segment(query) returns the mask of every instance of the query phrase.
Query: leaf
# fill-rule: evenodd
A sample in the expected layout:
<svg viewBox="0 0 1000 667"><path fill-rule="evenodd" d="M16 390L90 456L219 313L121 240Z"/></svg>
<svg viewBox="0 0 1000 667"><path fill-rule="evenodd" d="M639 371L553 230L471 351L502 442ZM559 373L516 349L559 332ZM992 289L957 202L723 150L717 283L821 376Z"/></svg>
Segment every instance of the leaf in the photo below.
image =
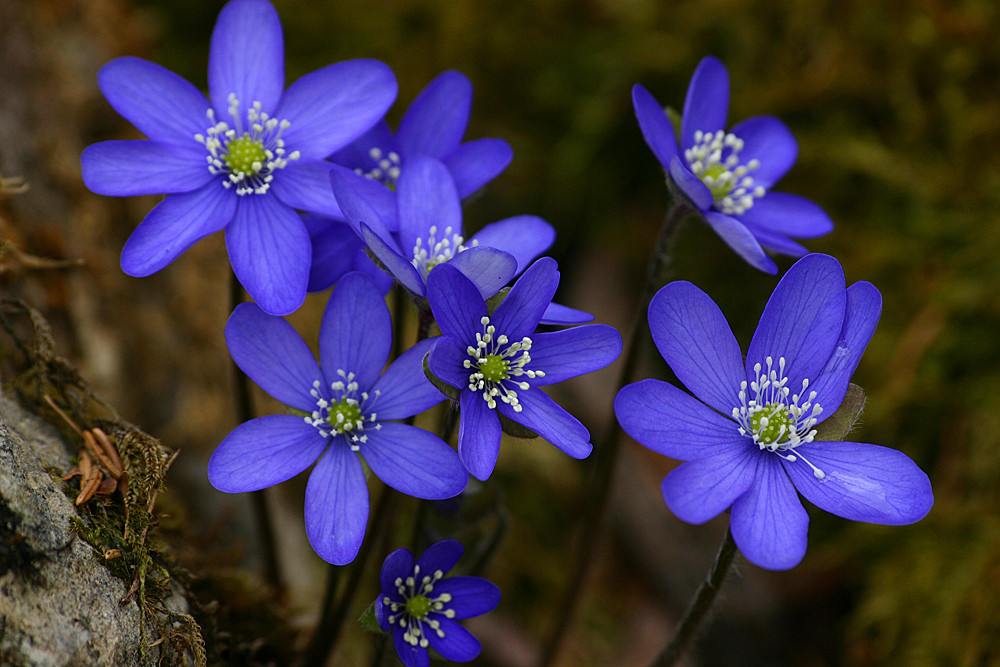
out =
<svg viewBox="0 0 1000 667"><path fill-rule="evenodd" d="M816 429L815 441L841 441L853 428L860 417L866 402L866 395L860 386L851 383L839 408L833 415L821 423Z"/></svg>

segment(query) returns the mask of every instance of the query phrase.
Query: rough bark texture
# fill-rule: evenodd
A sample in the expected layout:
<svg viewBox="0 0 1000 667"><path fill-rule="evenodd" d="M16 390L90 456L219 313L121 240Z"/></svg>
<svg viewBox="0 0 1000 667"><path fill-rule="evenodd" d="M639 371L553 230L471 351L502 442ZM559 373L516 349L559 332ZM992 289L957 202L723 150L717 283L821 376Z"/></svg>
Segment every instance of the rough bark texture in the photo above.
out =
<svg viewBox="0 0 1000 667"><path fill-rule="evenodd" d="M102 564L94 550L74 533L70 522L77 512L60 476L72 466L65 446L50 425L31 415L6 398L0 396L0 664L39 666L87 665L91 666L156 665L160 656L159 646L150 648L142 655L140 612L135 602L119 605L128 587ZM157 629L147 622L147 643L158 636Z"/></svg>

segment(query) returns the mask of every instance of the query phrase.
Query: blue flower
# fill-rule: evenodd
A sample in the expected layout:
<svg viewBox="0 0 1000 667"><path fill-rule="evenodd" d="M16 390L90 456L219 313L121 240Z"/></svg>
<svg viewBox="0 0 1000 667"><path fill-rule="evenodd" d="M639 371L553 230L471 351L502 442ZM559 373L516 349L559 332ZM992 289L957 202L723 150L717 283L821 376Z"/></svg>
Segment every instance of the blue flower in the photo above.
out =
<svg viewBox="0 0 1000 667"><path fill-rule="evenodd" d="M404 115L394 135L385 121L378 123L364 135L330 157L331 161L352 169L358 174L393 188L410 158L420 155L436 158L444 163L455 182L456 189L461 199L469 196L498 175L511 161L513 153L508 143L502 139L486 138L462 143L470 116L473 90L469 78L457 71L446 71L434 79L414 100Z"/></svg>
<svg viewBox="0 0 1000 667"><path fill-rule="evenodd" d="M585 325L555 332L534 333L558 286L559 276L554 259L541 257L528 268L491 315L476 285L449 263L430 272L427 287L429 305L442 334L427 360L432 375L459 390L460 420L458 452L470 473L481 481L489 477L496 464L501 436L500 416L523 425L574 458L585 458L592 451L589 432L579 421L554 402L539 388L603 368L613 362L621 353L621 338L615 329L601 324Z"/></svg>
<svg viewBox="0 0 1000 667"><path fill-rule="evenodd" d="M476 284L484 298L492 296L554 241L555 231L547 222L535 216L525 215L513 217L490 224L469 239L464 238L461 203L454 181L447 167L437 159L418 154L410 159L397 184L398 234L394 234L388 221L371 206L371 200L356 188L354 182L336 171L330 174L333 191L351 226L371 251L401 285L418 297L425 296L427 277L432 268L446 263L457 268Z"/></svg>
<svg viewBox="0 0 1000 667"><path fill-rule="evenodd" d="M429 547L415 563L412 553L405 548L396 550L386 558L380 574L381 593L375 603L375 613L378 624L385 632L391 632L397 654L406 667L429 667L429 647L446 659L455 662L467 662L476 658L481 650L481 643L456 621L481 615L494 609L499 603L501 595L499 589L486 579L474 576L446 576L463 553L463 546L455 540L444 540Z"/></svg>
<svg viewBox="0 0 1000 667"><path fill-rule="evenodd" d="M839 409L853 372L876 327L881 310L881 294L867 281L846 287L840 264L830 256L813 254L798 261L780 281L765 308L744 362L740 348L720 310L704 292L687 282L674 282L659 290L649 305L649 324L659 352L695 398L667 383L650 379L623 387L615 399L615 412L624 430L641 444L666 456L685 461L662 481L663 499L674 514L688 523L702 524L731 506L731 530L737 546L751 562L769 569L788 569L798 564L805 555L809 518L795 491L822 509L847 519L893 525L913 523L926 515L934 502L929 480L911 459L898 451L871 444L815 440L816 426Z"/></svg>
<svg viewBox="0 0 1000 667"><path fill-rule="evenodd" d="M404 353L382 372L392 344L391 318L382 296L365 274L353 273L344 276L332 293L322 321L319 337L320 366L305 342L284 319L266 314L254 304L242 304L232 313L224 333L234 361L261 389L305 416L277 415L260 417L240 425L215 449L208 466L209 481L218 489L229 493L259 490L289 479L315 463L306 488L305 513L307 535L314 549L322 558L337 565L353 561L362 541L368 517L368 495L362 459L377 476L394 489L419 498L444 500L463 491L468 477L455 451L438 437L419 428L390 421L416 415L444 399L422 374L422 360L434 343L426 339Z"/></svg>
<svg viewBox="0 0 1000 667"><path fill-rule="evenodd" d="M815 238L833 230L832 220L818 205L800 196L772 191L772 187L792 166L797 156L797 143L788 128L776 117L764 116L750 118L725 131L729 98L729 83L726 67L715 57L706 57L700 63L691 79L684 106L679 146L674 128L663 109L646 89L639 85L633 87L634 110L646 142L676 185L698 209L708 223L731 248L757 269L774 274L778 268L764 250L792 256L802 256L808 251L791 238Z"/></svg>
<svg viewBox="0 0 1000 667"><path fill-rule="evenodd" d="M307 75L284 91L282 30L278 15L268 0L233 0L222 9L213 33L209 61L210 100L184 79L154 63L131 57L115 59L100 70L99 84L109 104L147 136L148 140L108 141L89 146L82 155L83 179L95 193L116 196L167 194L131 235L122 251L121 268L132 276L147 276L163 268L201 238L223 229L233 270L250 295L267 312L281 315L297 310L305 298L311 254L309 236L295 208L331 216L341 215L329 187L327 156L361 135L383 116L398 91L393 73L385 64L370 60L343 61Z"/></svg>

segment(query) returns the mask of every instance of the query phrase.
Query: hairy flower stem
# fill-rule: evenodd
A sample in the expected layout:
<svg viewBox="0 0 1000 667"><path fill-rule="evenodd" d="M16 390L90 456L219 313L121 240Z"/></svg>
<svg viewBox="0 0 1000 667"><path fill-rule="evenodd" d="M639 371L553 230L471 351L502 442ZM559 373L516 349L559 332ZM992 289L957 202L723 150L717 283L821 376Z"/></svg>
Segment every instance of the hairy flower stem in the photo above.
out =
<svg viewBox="0 0 1000 667"><path fill-rule="evenodd" d="M278 557L273 522L265 490L260 490L249 493L264 558L265 578L274 588L279 598L283 596L285 591L285 584ZM236 411L237 423L243 424L254 418L254 410L249 379L233 361L234 382L236 389ZM243 301L243 288L234 274L230 272L230 312L234 311Z"/></svg>
<svg viewBox="0 0 1000 667"><path fill-rule="evenodd" d="M622 431L613 413L608 420L606 430L589 460L585 489L582 495L586 502L580 522L581 530L575 552L576 558L560 607L562 611L542 651L539 667L549 667L557 656L563 637L568 629L580 600L593 557L599 550L595 548L601 538ZM656 245L647 265L646 278L638 299L619 379L616 387L621 388L630 382L649 340L649 331L646 321L648 304L653 295L668 279L672 272L673 248L677 227L694 210L682 195L675 195L669 208Z"/></svg>
<svg viewBox="0 0 1000 667"><path fill-rule="evenodd" d="M720 546L711 570L696 592L674 632L673 636L662 654L649 667L668 667L675 664L696 634L702 621L710 608L729 570L737 550L731 532L728 528Z"/></svg>
<svg viewBox="0 0 1000 667"><path fill-rule="evenodd" d="M327 662L334 649L356 593L368 565L373 546L379 539L385 528L398 494L386 485L381 494L372 519L370 534L367 535L351 568L350 577L345 583L343 592L335 603L335 594L341 571L343 566L330 565L327 586L322 608L322 615L306 650L304 663L305 667L323 667Z"/></svg>

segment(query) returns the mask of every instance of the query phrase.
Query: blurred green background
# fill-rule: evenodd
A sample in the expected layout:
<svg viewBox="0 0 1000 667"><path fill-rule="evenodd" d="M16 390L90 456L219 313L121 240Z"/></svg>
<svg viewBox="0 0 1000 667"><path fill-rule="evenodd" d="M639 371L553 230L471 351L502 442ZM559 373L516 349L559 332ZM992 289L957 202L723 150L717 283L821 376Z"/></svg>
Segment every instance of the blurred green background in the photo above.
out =
<svg viewBox="0 0 1000 667"><path fill-rule="evenodd" d="M884 294L884 316L854 380L870 395L862 423L851 438L902 449L931 475L937 501L929 517L911 527L857 525L811 510L810 550L803 564L790 573L770 574L745 564L689 664L888 665L1000 665L1000 47L1000 4L985 0L936 1L590 0L319 2L315 0L274 0L285 29L287 81L336 60L362 57L382 59L395 70L401 90L391 123L432 78L445 69L461 69L476 85L469 137L505 137L515 149L513 164L465 208L468 228L524 212L540 215L557 227L562 301L593 311L599 320L624 328L667 202L662 172L640 135L631 107L630 86L642 82L662 103L681 108L689 76L703 55L716 55L730 68L730 123L758 114L780 115L799 139L799 162L777 188L812 198L834 217L835 232L805 245L842 261L848 281L871 280ZM642 502L619 492L606 544L592 545L601 558L562 661L563 665L644 664L664 644L670 628L709 563L726 522L684 527L663 509L657 485L671 464L630 445L619 481L638 488ZM523 442L506 443L496 483L512 522L503 546L488 571L505 593L496 619L477 627L485 645L484 664L526 665L552 622L565 577L583 466ZM205 87L209 35L222 2L192 0L110 2L128 19L129 33L105 55L142 55ZM745 345L776 279L751 270L700 222L683 227L678 241L676 278L690 280L713 295ZM204 459L232 424L185 417L179 388L170 414L153 388L197 381L196 372L173 367L168 376L138 380L148 393L123 399L125 415L166 440L182 440ZM609 411L615 373L572 385L560 399L582 411L594 434ZM201 272L190 258L164 271L174 277L122 281L121 292L204 290L179 272ZM151 201L117 215L106 249L112 258ZM84 127L81 142L124 137L125 125L101 110L101 121ZM368 650L369 641L356 631L338 659L350 665ZM176 343L224 354L219 340L182 338ZM125 318L165 318L133 302ZM87 342L76 339L74 351L87 369ZM664 373L652 354L643 374ZM213 320L221 339L222 305ZM131 373L148 372L132 357Z"/></svg>

